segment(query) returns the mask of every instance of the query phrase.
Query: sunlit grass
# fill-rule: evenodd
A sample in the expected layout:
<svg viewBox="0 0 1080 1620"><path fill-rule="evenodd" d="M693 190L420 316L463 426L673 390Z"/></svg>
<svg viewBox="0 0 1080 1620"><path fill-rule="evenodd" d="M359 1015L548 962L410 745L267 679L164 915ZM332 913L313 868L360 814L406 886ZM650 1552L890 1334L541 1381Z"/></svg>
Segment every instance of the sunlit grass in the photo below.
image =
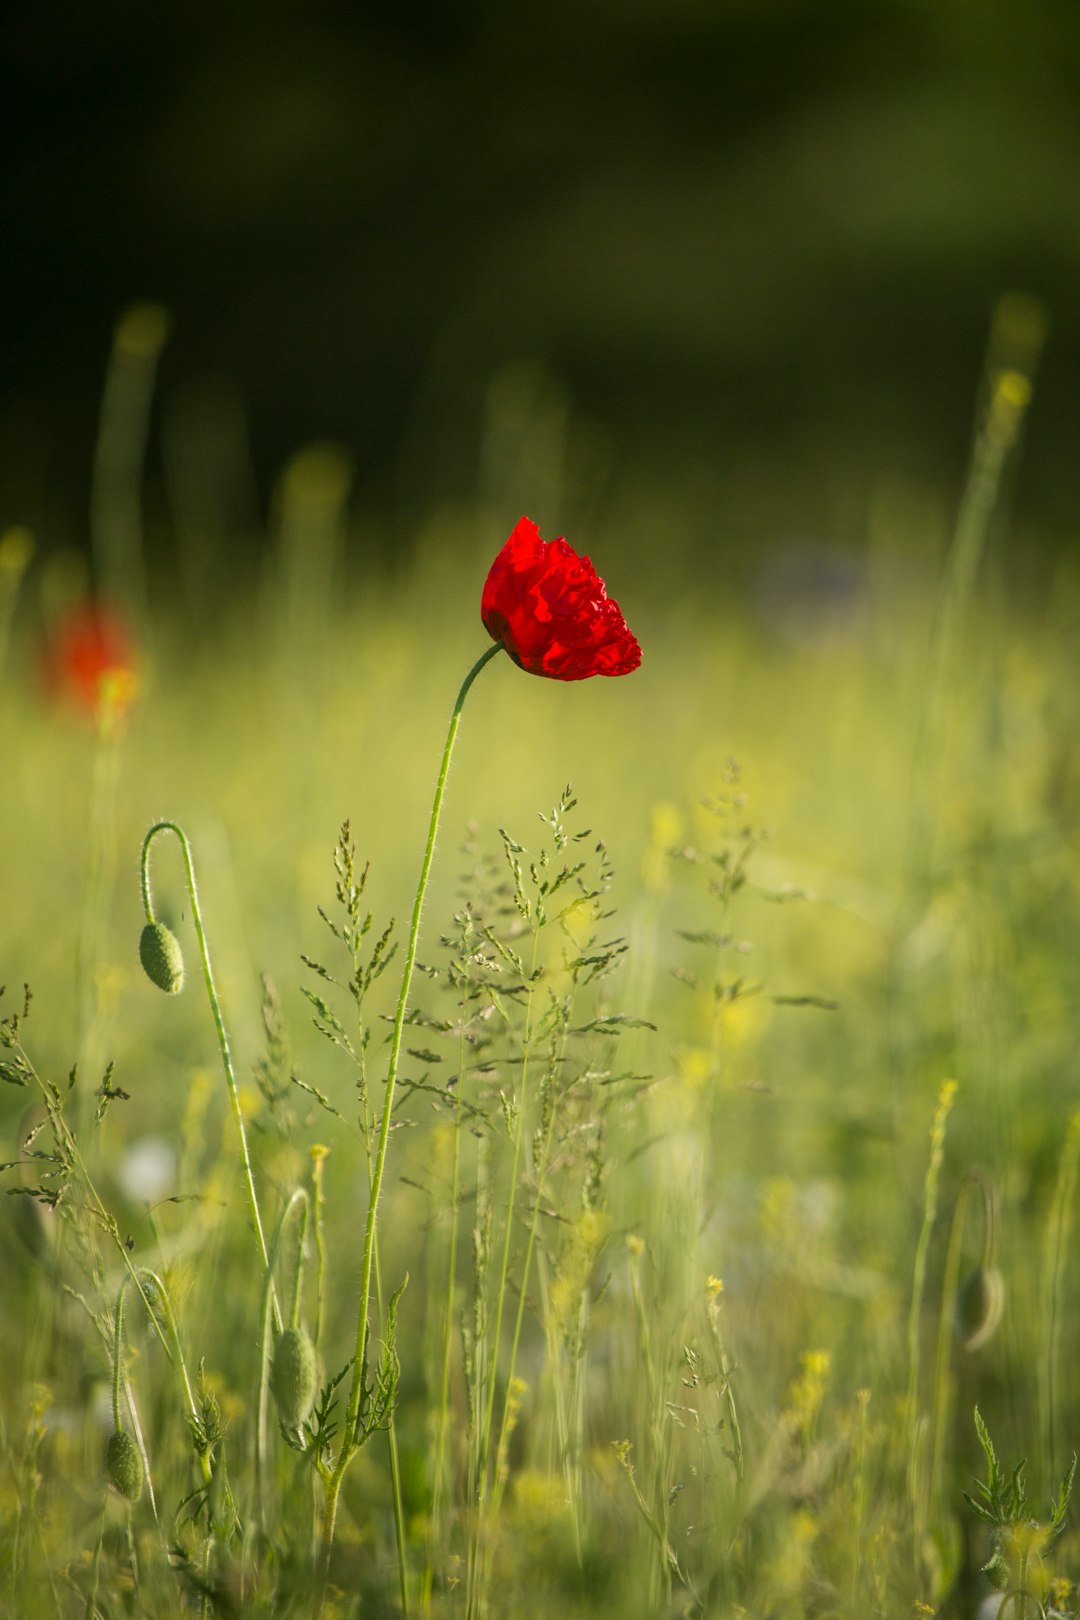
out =
<svg viewBox="0 0 1080 1620"><path fill-rule="evenodd" d="M588 1040L588 1065L635 1077L604 1088L543 1159L539 1068L527 1088L528 1131L509 1228L511 1114L481 1080L466 1119L437 1090L404 1101L379 1230L383 1299L410 1274L400 1308L397 1437L409 1603L441 1615L606 1612L890 1616L951 1601L973 1613L990 1547L963 1497L980 1462L971 1412L977 1401L1003 1458L1025 1456L1042 1520L1075 1446L1080 1403L1066 1371L1079 1298L1070 1252L1080 915L1075 640L1080 604L1064 575L1052 616L1037 623L966 590L942 654L940 587L897 551L872 555L827 604L780 572L754 597L605 570L645 651L634 677L569 686L528 678L500 657L471 696L453 768L419 957L442 971L466 888L477 898L481 857L503 875L501 828L535 855L568 778L579 803L569 822L603 839L613 870L604 935L629 947L575 1020L618 1014L653 1025ZM185 993L166 999L141 972L138 850L152 821L175 818L190 836L259 1189L271 1225L317 1159L325 1192L326 1293L320 1376L336 1373L349 1355L368 1184L353 1064L313 1029L303 954L326 964L335 842L348 819L376 925L407 924L439 749L456 686L485 643L477 606L494 527L479 520L467 546L457 519L397 584L364 580L330 598L297 586L302 568L200 637L166 609L146 623L137 697L124 724L101 731L37 691L30 620L15 620L0 703L5 770L0 974L9 1015L28 979L36 997L21 1034L38 1072L60 1086L79 1059L72 1109L87 1165L133 1264L164 1275L193 1379L201 1360L224 1425L238 1526L219 1511L212 1554L186 1531L186 1555L220 1613L305 1613L317 1492L311 1472L271 1433L267 1515L257 1536L250 1459L261 1279L179 857L155 850L154 904L188 957ZM15 1527L0 1573L10 1612L113 1613L199 1612L201 1599L167 1572L174 1512L195 1478L176 1382L127 1289L128 1374L160 1483L162 1528L106 1490L111 1316L125 1261L74 1199L61 1243L54 1214L14 1197L4 1200L3 1519ZM386 1442L375 1435L347 1480L330 1601L341 1615L399 1601ZM489 1519L470 1523L466 1329L491 1350L493 1291L507 1229L512 1237L490 1451ZM969 1353L952 1332L956 1288L982 1260L974 1216L949 1245L974 1170L995 1192L1002 1321ZM20 1145L39 1116L33 1093L11 1085L1 1098L9 1185L35 1183ZM377 1113L394 966L371 989L370 1108ZM583 917L568 913L540 950L554 986ZM514 1368L508 1360L532 1210L538 1226ZM445 1313L453 1153L459 1152L455 1295ZM412 1005L443 1018L454 997L422 975ZM108 1062L123 1091L96 1128L92 1098ZM262 1057L284 1091L277 1125L253 1070ZM1076 1541L1067 1529L1045 1567L1073 1574ZM147 1140L164 1153L158 1190L146 1192ZM485 1273L471 1234L491 1220ZM950 1080L948 1128L930 1132ZM313 1327L314 1227L306 1310Z"/></svg>

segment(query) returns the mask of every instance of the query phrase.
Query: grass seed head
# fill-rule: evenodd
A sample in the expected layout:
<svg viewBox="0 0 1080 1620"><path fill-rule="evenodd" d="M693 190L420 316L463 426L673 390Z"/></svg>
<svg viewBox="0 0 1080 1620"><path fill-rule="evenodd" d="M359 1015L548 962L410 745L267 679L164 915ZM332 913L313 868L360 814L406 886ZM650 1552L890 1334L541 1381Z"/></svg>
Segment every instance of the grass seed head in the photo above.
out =
<svg viewBox="0 0 1080 1620"><path fill-rule="evenodd" d="M183 957L180 945L174 934L161 922L148 922L142 931L139 949L141 962L146 973L152 982L165 992L171 994L178 993L183 987L185 972Z"/></svg>

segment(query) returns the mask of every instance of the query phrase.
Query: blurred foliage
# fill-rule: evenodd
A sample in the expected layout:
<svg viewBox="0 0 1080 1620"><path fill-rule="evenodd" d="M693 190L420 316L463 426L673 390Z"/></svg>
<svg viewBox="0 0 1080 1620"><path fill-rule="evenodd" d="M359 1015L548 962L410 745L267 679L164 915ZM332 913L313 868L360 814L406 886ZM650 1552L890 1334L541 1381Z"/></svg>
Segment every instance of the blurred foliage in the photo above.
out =
<svg viewBox="0 0 1080 1620"><path fill-rule="evenodd" d="M697 566L788 538L858 546L883 472L951 489L963 462L971 397L990 313L999 294L1015 286L1044 303L1053 325L1019 511L1041 545L1068 544L1075 515L1067 470L1078 427L1076 277L1080 244L1073 178L1080 167L1080 14L1070 0L890 0L868 7L846 0L641 0L509 9L447 0L412 6L279 3L265 8L104 0L83 8L15 0L0 21L9 253L0 428L0 522L29 524L48 547L83 538L86 491L110 321L135 298L158 298L175 320L160 374L163 440L152 434L153 536L171 555L192 436L244 469L251 485L227 538L254 537L275 472L298 445L323 436L345 444L356 462L355 510L372 548L392 552L443 499L471 497L489 476L486 427L493 389L542 390L564 406L564 430L595 505L637 507L658 490ZM534 497L518 489L503 521Z"/></svg>

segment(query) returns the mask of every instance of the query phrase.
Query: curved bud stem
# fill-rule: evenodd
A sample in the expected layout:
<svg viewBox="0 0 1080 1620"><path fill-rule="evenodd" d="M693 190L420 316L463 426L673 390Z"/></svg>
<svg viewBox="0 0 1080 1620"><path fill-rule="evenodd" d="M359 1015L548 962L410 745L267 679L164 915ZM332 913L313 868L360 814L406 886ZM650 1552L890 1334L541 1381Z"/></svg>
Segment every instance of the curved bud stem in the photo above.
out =
<svg viewBox="0 0 1080 1620"><path fill-rule="evenodd" d="M982 1197L983 1209L983 1238L981 1264L988 1269L996 1262L996 1192L992 1177L987 1172L981 1171L976 1173Z"/></svg>
<svg viewBox="0 0 1080 1620"><path fill-rule="evenodd" d="M198 1411L167 1288L161 1277L149 1268L143 1268L135 1280L152 1326L165 1346L168 1355L175 1364L187 1413L194 1418L198 1418ZM164 1321L167 1342L162 1336L162 1329L158 1316L158 1312Z"/></svg>
<svg viewBox="0 0 1080 1620"><path fill-rule="evenodd" d="M264 1269L269 1274L270 1264L248 1148L242 1110L224 1021L214 980L208 944L202 918L191 847L183 830L175 822L164 820L151 825L143 841L140 870L143 902L148 923L155 923L150 880L150 852L153 841L162 833L171 832L178 841L183 855L187 884L207 992L213 1016L227 1084L237 1129L250 1213ZM280 1330L281 1316L271 1278L270 1285L275 1327Z"/></svg>

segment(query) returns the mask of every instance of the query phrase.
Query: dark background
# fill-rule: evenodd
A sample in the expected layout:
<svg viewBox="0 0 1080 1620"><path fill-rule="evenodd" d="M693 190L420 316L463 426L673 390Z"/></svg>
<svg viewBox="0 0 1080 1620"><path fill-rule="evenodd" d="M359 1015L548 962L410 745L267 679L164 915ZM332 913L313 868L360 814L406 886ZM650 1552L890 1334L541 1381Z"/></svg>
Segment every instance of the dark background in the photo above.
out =
<svg viewBox="0 0 1080 1620"><path fill-rule="evenodd" d="M30 522L46 545L83 541L98 405L114 320L131 300L160 299L173 318L159 379L147 480L160 488L162 425L243 408L255 505L265 515L277 470L301 443L329 436L353 454L356 510L391 550L441 501L472 498L481 483L493 388L526 386L562 403L616 503L648 487L699 556L794 535L858 545L870 491L885 476L956 489L962 476L989 322L998 295L1017 288L1039 299L1051 321L1015 500L1021 526L1051 555L1073 542L1080 366L1080 5L1070 0L559 0L532 9L491 3L363 4L15 0L0 23L5 139L3 373L0 403L0 523ZM166 543L168 506L159 489L155 534Z"/></svg>

